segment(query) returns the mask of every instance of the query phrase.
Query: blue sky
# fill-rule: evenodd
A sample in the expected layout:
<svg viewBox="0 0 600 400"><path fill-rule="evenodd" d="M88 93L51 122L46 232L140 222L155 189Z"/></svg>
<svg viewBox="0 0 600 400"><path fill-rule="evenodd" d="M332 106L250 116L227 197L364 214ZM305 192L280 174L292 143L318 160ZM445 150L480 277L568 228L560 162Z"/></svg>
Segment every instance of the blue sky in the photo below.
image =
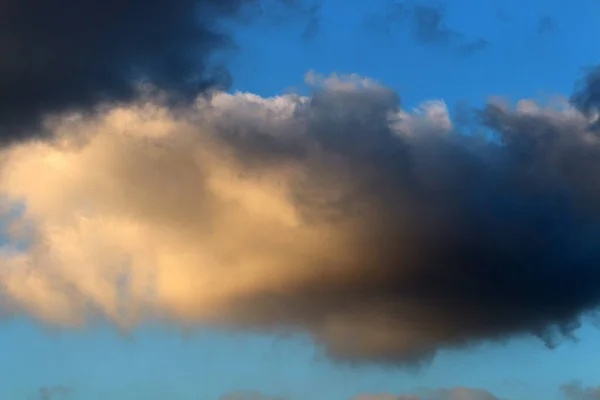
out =
<svg viewBox="0 0 600 400"><path fill-rule="evenodd" d="M69 391L56 390L52 398L97 399L215 399L232 391L256 391L270 395L284 395L303 400L343 400L362 393L405 393L420 389L463 386L484 388L500 398L513 399L558 399L558 386L578 379L588 386L600 386L599 368L600 334L590 323L578 331L578 342L567 342L554 350L548 350L538 341L530 338L516 339L504 344L483 345L473 349L441 352L431 365L417 371L371 366L345 366L331 362L305 337L286 338L204 331L185 336L159 327L140 328L131 338L123 337L109 327L70 332L54 331L35 322L18 318L0 324L0 399L40 399L39 388L68 387ZM378 0L371 4L338 0L322 0L318 30L310 39L302 38L304 22L293 18L276 27L255 23L235 30L240 50L227 56L234 80L233 89L271 97L302 84L304 74L311 69L321 73L355 73L373 78L398 91L407 107L425 100L443 99L450 105L460 101L481 104L491 95L507 96L511 99L570 93L582 67L594 65L599 61L594 45L600 38L600 4L592 0L571 1L459 0L444 3L447 28L457 33L457 41L449 43L421 43L399 22L384 23L385 3ZM458 51L459 47L482 40L487 42L486 47L465 55ZM387 23L390 34L384 32Z"/></svg>

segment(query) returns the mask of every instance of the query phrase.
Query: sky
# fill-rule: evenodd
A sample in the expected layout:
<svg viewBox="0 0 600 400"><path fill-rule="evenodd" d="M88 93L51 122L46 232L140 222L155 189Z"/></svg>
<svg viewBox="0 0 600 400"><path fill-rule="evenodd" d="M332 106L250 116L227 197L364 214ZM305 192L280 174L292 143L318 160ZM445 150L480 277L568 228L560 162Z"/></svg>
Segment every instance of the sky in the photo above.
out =
<svg viewBox="0 0 600 400"><path fill-rule="evenodd" d="M600 63L591 44L600 40L599 2L489 0L352 2L333 0L126 1L121 6L91 1L8 0L0 5L0 140L0 210L3 231L0 272L0 399L395 400L600 400L599 332L593 314L600 304L599 208L595 184L600 171L595 110L600 87L589 70Z"/></svg>

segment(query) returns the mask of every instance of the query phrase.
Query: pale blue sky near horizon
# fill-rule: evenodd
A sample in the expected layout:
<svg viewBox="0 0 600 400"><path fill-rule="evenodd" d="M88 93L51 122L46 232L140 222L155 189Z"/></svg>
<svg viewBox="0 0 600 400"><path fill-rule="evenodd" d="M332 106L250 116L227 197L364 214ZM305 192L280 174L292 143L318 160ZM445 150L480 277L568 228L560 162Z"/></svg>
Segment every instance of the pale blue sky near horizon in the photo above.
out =
<svg viewBox="0 0 600 400"><path fill-rule="evenodd" d="M0 323L0 400L39 399L39 387L67 387L73 389L61 396L58 390L54 399L217 399L228 392L254 391L301 400L344 400L363 393L409 393L422 388L441 388L461 386L481 388L508 400L559 399L558 386L577 380L588 386L600 386L600 330L587 323L578 333L579 341L567 341L552 351L534 338L518 338L502 344L486 344L470 349L443 351L431 364L417 371L371 365L347 366L331 362L305 337L286 338L204 330L184 337L176 331L158 327L141 328L129 339L109 327L96 327L83 331L57 332L20 317ZM592 44L600 40L600 5L597 1L535 0L456 0L444 2L447 28L458 33L456 44L418 43L402 21L389 24L389 35L383 30L384 0L363 3L338 0L321 0L319 27L310 38L303 38L304 21L290 20L275 28L255 23L235 30L239 50L228 57L234 88L270 97L302 85L304 74L311 69L319 73L354 73L371 78L396 90L409 108L427 100L442 99L451 107L461 100L480 105L490 96L505 96L513 100L556 94L569 95L583 68L600 63L600 55ZM460 53L462 47L485 40L487 45L468 54Z"/></svg>

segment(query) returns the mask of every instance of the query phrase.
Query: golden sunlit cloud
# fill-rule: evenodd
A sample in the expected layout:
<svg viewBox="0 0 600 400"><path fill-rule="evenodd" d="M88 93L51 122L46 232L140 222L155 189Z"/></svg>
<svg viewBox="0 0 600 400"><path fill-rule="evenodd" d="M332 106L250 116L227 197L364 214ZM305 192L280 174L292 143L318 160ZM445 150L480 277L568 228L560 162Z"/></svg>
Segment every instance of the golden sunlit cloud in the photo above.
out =
<svg viewBox="0 0 600 400"><path fill-rule="evenodd" d="M395 92L358 76L319 77L311 73L307 80L315 89L311 98L293 95L265 98L249 94L215 93L210 99L200 98L193 106L169 107L158 97L143 96L135 103L105 108L92 115L64 115L47 120L50 139L24 141L1 150L0 191L7 236L11 238L0 257L0 287L4 306L61 326L79 326L100 315L127 329L143 321L163 321L175 324L255 329L308 331L333 355L341 359L407 363L433 355L437 349L520 333L546 334L554 326L569 327L575 317L598 304L600 287L589 287L589 278L600 274L590 265L599 258L593 227L573 219L559 221L555 210L572 211L546 183L551 176L574 192L576 213L593 204L593 196L582 189L583 168L600 168L600 164L584 159L564 165L574 152L598 152L598 140L589 130L586 117L573 109L546 109L529 102L514 111L493 103L485 110L489 126L504 136L503 144L455 132L444 102L432 101L413 111L402 110ZM567 248L557 226L581 244ZM546 279L551 300L536 282ZM521 129L521 124L531 123L547 130ZM559 250L571 269L555 261Z"/></svg>

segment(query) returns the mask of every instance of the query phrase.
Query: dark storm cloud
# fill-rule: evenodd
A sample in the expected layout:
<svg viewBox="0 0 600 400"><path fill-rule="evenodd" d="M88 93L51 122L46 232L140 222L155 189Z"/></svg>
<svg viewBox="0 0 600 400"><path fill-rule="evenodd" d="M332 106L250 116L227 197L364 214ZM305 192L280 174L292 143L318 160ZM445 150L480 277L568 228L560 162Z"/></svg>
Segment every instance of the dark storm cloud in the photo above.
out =
<svg viewBox="0 0 600 400"><path fill-rule="evenodd" d="M357 241L352 251L356 265L348 266L347 273L321 278L281 294L265 292L236 304L240 320L247 316L259 326L296 326L310 329L333 357L345 360L402 363L428 359L440 348L470 345L482 340L495 340L521 334L535 334L551 348L579 328L581 314L594 309L600 302L600 196L595 188L600 180L600 143L589 127L588 120L574 109L545 109L524 101L517 109L491 102L480 114L483 126L494 133L496 140L488 141L458 133L435 134L435 113L426 118L431 124L416 125L414 135L399 136L391 130L386 116L398 106L394 93L381 90L338 91L330 89L315 95L309 105L299 108L296 117L306 125L307 139L288 141L284 136L270 135L262 142L234 141L241 157L263 164L277 165L306 157L309 144L315 142L332 158L345 165L332 176L315 164L311 170L324 188L346 182L344 196L331 203L316 202L317 187L299 186L296 200L309 221L359 221L354 227Z"/></svg>
<svg viewBox="0 0 600 400"><path fill-rule="evenodd" d="M578 82L576 90L571 97L571 102L582 111L586 115L597 113L600 107L600 67L596 66L597 67L587 68L583 79Z"/></svg>
<svg viewBox="0 0 600 400"><path fill-rule="evenodd" d="M229 77L223 69L210 67L209 57L214 50L231 44L228 38L218 28L218 19L233 16L247 3L254 3L254 0L30 0L7 0L0 2L0 139L7 141L24 135L47 113L90 108L104 100L127 101L135 96L135 80L143 80L186 96L194 94L216 84L227 85Z"/></svg>

